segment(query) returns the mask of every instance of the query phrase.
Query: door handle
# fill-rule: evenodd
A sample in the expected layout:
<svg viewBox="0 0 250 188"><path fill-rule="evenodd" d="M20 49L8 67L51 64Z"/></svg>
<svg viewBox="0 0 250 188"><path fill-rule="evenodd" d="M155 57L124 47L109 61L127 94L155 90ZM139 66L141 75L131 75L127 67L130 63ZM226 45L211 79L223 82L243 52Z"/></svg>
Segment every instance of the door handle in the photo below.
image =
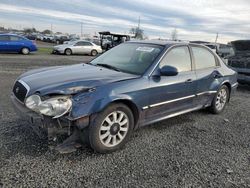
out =
<svg viewBox="0 0 250 188"><path fill-rule="evenodd" d="M192 79L188 79L184 82L187 83L192 83L194 81Z"/></svg>

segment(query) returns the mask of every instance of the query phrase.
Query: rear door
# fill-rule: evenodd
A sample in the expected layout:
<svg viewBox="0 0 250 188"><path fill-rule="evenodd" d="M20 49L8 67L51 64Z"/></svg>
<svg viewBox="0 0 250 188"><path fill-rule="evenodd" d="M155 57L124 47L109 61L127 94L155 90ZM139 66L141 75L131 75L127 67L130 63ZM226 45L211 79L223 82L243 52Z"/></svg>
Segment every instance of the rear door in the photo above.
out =
<svg viewBox="0 0 250 188"><path fill-rule="evenodd" d="M75 43L73 47L72 48L74 54L83 54L84 49L83 51L84 46L84 42L82 41L78 41L80 42Z"/></svg>
<svg viewBox="0 0 250 188"><path fill-rule="evenodd" d="M84 48L83 49L85 54L90 54L93 48L93 44L89 42L85 41L84 44Z"/></svg>
<svg viewBox="0 0 250 188"><path fill-rule="evenodd" d="M76 43L73 48L72 47L74 53L81 54L89 54L91 51L93 46L90 42L84 41L80 41Z"/></svg>
<svg viewBox="0 0 250 188"><path fill-rule="evenodd" d="M22 48L23 48L25 44L24 43L23 38L22 38L18 36L10 36L9 46L11 50L12 51L16 52L20 52Z"/></svg>
<svg viewBox="0 0 250 188"><path fill-rule="evenodd" d="M192 54L194 61L197 78L197 97L195 101L196 105L200 104L205 105L210 103L212 98L216 93L219 85L220 85L222 77L218 69L220 67L219 62L217 58L211 51L206 48L201 46L191 45Z"/></svg>
<svg viewBox="0 0 250 188"><path fill-rule="evenodd" d="M192 64L189 47L187 46L178 46L170 50L163 58L159 65L159 68L168 65L176 67L178 71L178 75L174 76L162 76L158 77L152 76L150 78L150 100L149 98L150 104L147 110L146 117L147 115L147 120L151 121L173 114L186 110L193 108L194 106L193 102L196 94L196 89L197 85L195 72L193 69Z"/></svg>
<svg viewBox="0 0 250 188"><path fill-rule="evenodd" d="M9 52L10 50L9 41L10 43L9 39L9 36L7 35L0 35L0 52Z"/></svg>

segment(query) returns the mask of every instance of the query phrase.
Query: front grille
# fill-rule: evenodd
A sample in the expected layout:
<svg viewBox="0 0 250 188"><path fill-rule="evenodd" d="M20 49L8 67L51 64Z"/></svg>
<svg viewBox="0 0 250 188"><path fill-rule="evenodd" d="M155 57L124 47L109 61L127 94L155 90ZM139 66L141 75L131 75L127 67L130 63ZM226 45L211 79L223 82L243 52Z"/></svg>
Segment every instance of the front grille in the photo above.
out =
<svg viewBox="0 0 250 188"><path fill-rule="evenodd" d="M22 102L24 102L26 95L28 91L28 89L22 84L18 81L17 81L14 86L13 88L13 92L17 99L18 99Z"/></svg>

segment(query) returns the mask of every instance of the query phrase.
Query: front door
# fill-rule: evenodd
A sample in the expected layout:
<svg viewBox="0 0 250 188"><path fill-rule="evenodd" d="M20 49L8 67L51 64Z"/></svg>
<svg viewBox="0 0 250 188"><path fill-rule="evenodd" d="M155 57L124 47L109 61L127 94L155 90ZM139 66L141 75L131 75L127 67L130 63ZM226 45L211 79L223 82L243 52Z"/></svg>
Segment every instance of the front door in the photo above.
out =
<svg viewBox="0 0 250 188"><path fill-rule="evenodd" d="M193 102L196 95L197 84L195 71L193 70L189 47L187 46L179 46L171 49L164 57L156 69L161 68L166 65L176 67L178 71L178 75L174 76L150 76L150 104L147 109L146 115L147 121L153 121L178 112L184 111L195 107Z"/></svg>
<svg viewBox="0 0 250 188"><path fill-rule="evenodd" d="M1 35L0 38L0 52L6 52L10 51L10 47L9 44L10 40L9 42L9 36L7 35Z"/></svg>

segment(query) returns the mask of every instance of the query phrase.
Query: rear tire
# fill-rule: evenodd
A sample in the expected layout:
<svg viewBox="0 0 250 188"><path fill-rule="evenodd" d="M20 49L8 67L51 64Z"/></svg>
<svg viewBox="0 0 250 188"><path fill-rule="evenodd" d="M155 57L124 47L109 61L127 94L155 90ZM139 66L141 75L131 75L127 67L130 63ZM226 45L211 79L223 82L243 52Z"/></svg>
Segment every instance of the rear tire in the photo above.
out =
<svg viewBox="0 0 250 188"><path fill-rule="evenodd" d="M25 47L21 49L21 53L24 55L28 55L30 52L31 51L27 48Z"/></svg>
<svg viewBox="0 0 250 188"><path fill-rule="evenodd" d="M100 153L106 153L115 151L123 147L128 140L133 130L134 126L134 119L133 114L129 108L125 105L121 103L116 104L112 104L99 114L94 121L90 126L88 132L89 143L92 149Z"/></svg>
<svg viewBox="0 0 250 188"><path fill-rule="evenodd" d="M210 111L215 114L219 114L220 113L224 111L222 110L224 110L229 99L230 93L229 94L229 89L226 85L222 85L215 96L212 102L212 104L210 108Z"/></svg>
<svg viewBox="0 0 250 188"><path fill-rule="evenodd" d="M91 56L95 56L99 53L95 50L92 50L91 52Z"/></svg>
<svg viewBox="0 0 250 188"><path fill-rule="evenodd" d="M68 48L68 49L65 50L65 55L72 55L72 50Z"/></svg>

